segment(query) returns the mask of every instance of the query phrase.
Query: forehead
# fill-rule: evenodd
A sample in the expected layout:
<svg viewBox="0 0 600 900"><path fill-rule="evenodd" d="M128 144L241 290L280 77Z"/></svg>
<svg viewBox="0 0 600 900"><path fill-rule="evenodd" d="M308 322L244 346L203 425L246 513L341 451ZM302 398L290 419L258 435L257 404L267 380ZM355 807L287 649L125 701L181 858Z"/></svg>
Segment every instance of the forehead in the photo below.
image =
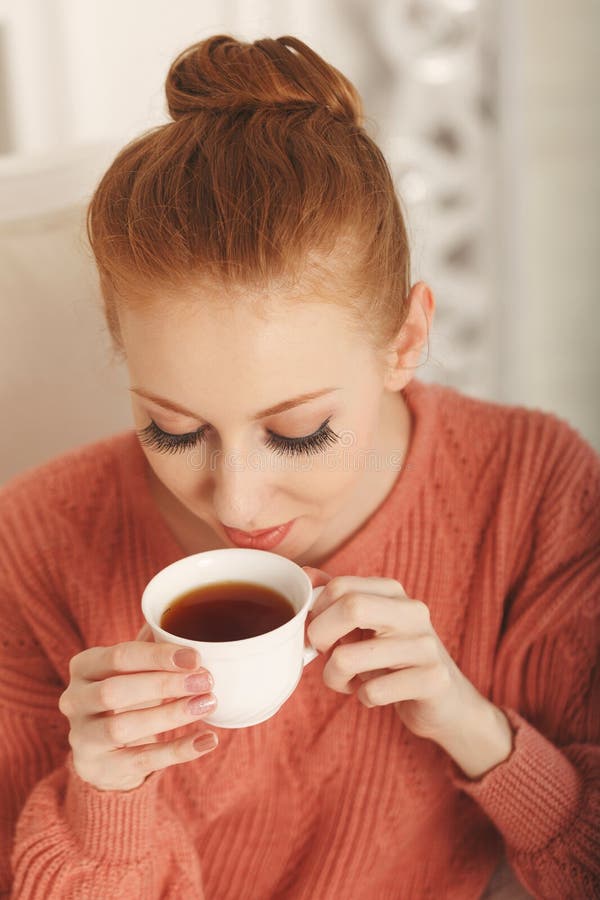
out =
<svg viewBox="0 0 600 900"><path fill-rule="evenodd" d="M129 308L120 315L124 346L133 383L194 408L193 399L200 394L231 404L234 390L240 409L257 407L257 398L276 402L309 390L318 390L329 384L351 383L360 369L360 358L368 359L370 348L347 320L348 313L336 304L319 302L271 303L258 306L240 300L233 303L157 303L146 309Z"/></svg>
<svg viewBox="0 0 600 900"><path fill-rule="evenodd" d="M235 352L237 358L262 358L265 353L282 355L299 352L310 354L313 347L329 346L329 353L335 354L336 350L360 344L359 330L351 327L348 312L338 305L315 301L253 303L243 299L232 302L154 302L146 307L132 306L121 309L118 316L128 357L142 356L151 347L154 353L172 353L175 344L179 353L197 353L201 348L206 358L218 362L230 352Z"/></svg>

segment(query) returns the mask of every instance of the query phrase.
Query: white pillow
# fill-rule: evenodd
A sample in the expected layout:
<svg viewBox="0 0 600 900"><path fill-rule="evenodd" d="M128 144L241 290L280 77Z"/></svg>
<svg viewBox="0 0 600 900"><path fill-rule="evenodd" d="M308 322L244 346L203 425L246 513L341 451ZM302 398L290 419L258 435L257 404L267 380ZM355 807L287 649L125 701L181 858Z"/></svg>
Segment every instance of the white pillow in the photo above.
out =
<svg viewBox="0 0 600 900"><path fill-rule="evenodd" d="M85 205L80 203L40 215L0 222L0 416L2 431L0 446L0 483L67 450L132 426L126 366L112 359L110 342L102 312L97 273L85 231Z"/></svg>

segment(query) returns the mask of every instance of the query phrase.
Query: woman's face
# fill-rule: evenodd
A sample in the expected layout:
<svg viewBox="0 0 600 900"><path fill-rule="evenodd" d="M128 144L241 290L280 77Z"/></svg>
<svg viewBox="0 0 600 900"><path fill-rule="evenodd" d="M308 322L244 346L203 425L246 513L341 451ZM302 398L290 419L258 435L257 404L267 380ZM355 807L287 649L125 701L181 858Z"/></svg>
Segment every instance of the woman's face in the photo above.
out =
<svg viewBox="0 0 600 900"><path fill-rule="evenodd" d="M382 403L385 393L379 358L363 336L349 326L340 307L325 303L269 305L261 317L245 302L216 308L209 299L194 306L160 304L146 311L130 309L120 312L123 341L129 370L134 421L146 458L155 475L178 501L222 539L224 546L234 546L223 526L248 532L271 528L294 520L292 528L273 551L289 558L299 558L316 543L353 495L374 449L379 447Z"/></svg>

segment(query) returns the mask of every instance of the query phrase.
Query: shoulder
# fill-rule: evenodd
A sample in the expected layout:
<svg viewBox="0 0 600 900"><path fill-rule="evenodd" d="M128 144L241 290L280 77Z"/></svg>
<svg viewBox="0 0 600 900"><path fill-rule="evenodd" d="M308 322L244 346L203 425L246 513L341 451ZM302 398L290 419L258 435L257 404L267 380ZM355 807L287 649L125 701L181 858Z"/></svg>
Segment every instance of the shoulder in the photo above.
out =
<svg viewBox="0 0 600 900"><path fill-rule="evenodd" d="M4 540L19 534L46 534L46 541L51 540L54 529L58 527L63 533L83 530L100 510L114 499L117 488L117 461L119 453L126 452L130 431L125 431L79 446L36 466L15 475L0 488L0 534Z"/></svg>
<svg viewBox="0 0 600 900"><path fill-rule="evenodd" d="M560 493L576 487L585 507L585 498L600 491L600 455L571 423L552 412L519 404L511 404L470 396L452 387L431 384L424 389L432 395L430 401L435 407L436 430L440 451L455 468L468 468L472 480L481 486L481 479L492 479L501 484L504 491L518 489L522 498L540 498L549 492Z"/></svg>
<svg viewBox="0 0 600 900"><path fill-rule="evenodd" d="M439 384L425 384L421 381L418 390L431 395L431 402L435 404L440 424L448 430L456 433L460 430L465 436L478 435L482 437L503 435L512 444L546 444L564 440L584 444L594 451L578 431L566 420L547 410L478 397L465 393L457 388Z"/></svg>
<svg viewBox="0 0 600 900"><path fill-rule="evenodd" d="M110 574L114 555L111 544L120 512L117 455L126 444L127 431L77 447L14 476L0 488L0 623L10 630L12 645L33 671L39 672L51 683L54 678L52 672L59 672L61 683L68 683L68 659L86 646L81 623L81 611L88 586L92 590Z"/></svg>

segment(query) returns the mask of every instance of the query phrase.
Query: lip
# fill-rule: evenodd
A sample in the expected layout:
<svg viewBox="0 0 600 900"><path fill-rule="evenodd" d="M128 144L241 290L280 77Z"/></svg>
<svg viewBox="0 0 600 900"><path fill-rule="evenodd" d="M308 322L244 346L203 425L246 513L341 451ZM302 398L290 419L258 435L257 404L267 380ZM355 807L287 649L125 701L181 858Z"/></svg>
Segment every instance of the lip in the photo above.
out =
<svg viewBox="0 0 600 900"><path fill-rule="evenodd" d="M270 529L265 529L254 532L246 532L228 528L224 525L222 526L227 536L232 543L239 547L269 550L276 546L286 537L293 525L295 520L290 521L274 528Z"/></svg>

